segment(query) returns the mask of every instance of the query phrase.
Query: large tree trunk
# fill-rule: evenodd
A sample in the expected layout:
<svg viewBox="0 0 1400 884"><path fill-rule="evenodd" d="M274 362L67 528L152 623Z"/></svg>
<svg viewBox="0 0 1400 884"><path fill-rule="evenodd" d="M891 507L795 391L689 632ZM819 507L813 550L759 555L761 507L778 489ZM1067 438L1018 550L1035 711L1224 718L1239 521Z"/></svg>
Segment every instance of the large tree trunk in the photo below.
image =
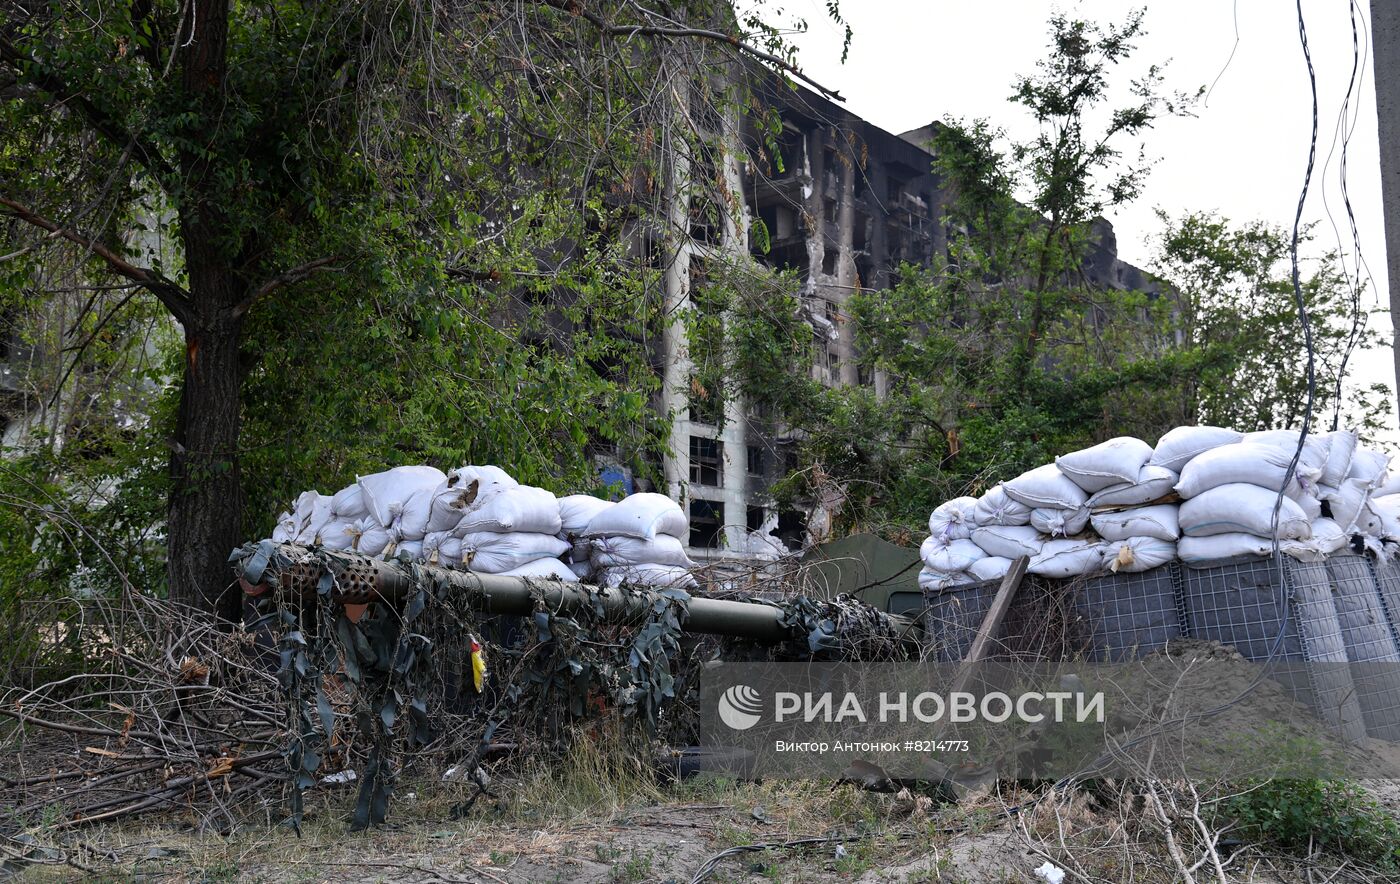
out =
<svg viewBox="0 0 1400 884"><path fill-rule="evenodd" d="M243 497L237 451L240 423L240 387L239 344L241 321L235 319L186 328L186 361L170 461L171 488L168 513L168 577L171 598L235 619L241 614L241 600L226 559L240 541Z"/></svg>
<svg viewBox="0 0 1400 884"><path fill-rule="evenodd" d="M247 293L234 268L238 244L228 242L229 228L223 213L217 140L224 111L227 67L229 0L191 0L182 28L179 55L182 87L201 119L193 120L188 136L193 147L182 152L178 161L184 184L178 208L190 296L188 315L182 316L187 344L182 391L170 459L171 488L168 515L168 575L170 596L236 620L242 607L226 559L241 538L242 496L238 458L241 371L238 360L242 321L239 305Z"/></svg>

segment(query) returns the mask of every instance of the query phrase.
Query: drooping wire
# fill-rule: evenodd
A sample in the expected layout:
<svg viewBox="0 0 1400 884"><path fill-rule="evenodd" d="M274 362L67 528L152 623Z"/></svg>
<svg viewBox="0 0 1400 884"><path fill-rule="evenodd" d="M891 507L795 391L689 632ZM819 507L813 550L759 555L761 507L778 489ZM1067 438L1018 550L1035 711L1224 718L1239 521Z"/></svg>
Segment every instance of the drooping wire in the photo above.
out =
<svg viewBox="0 0 1400 884"><path fill-rule="evenodd" d="M1362 41L1365 28L1358 28L1358 12L1365 26L1364 12L1359 12L1356 0L1350 0L1349 7L1352 41L1353 64L1346 94L1340 109L1332 143L1324 168L1330 166L1332 154L1340 144L1339 170L1340 190L1352 240L1353 267L1348 269L1345 249L1324 188L1323 195L1324 208L1337 241L1337 251L1349 291L1351 305L1351 324L1336 372L1333 394L1331 430L1339 429L1342 404L1342 388L1347 366L1363 335L1367 318L1362 308L1363 274L1374 291L1374 281L1365 262L1355 216L1349 195L1348 166L1348 148L1360 114L1352 111L1352 94L1359 94L1364 77L1364 64L1368 49Z"/></svg>
<svg viewBox="0 0 1400 884"><path fill-rule="evenodd" d="M1238 17L1238 0L1233 0L1232 9L1232 16L1234 27L1234 41L1230 53L1222 67L1212 82L1203 100L1203 106L1208 108L1210 97L1217 85L1231 65L1240 44L1240 35Z"/></svg>

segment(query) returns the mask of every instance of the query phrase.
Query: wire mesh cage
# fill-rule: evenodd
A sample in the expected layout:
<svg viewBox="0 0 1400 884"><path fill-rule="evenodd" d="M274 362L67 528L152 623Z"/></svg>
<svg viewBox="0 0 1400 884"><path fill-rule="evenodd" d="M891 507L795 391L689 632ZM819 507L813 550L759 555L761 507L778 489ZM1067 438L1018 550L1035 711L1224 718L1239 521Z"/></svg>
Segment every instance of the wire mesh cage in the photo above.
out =
<svg viewBox="0 0 1400 884"><path fill-rule="evenodd" d="M1400 740L1400 652L1391 621L1388 617L1371 561L1365 556L1351 554L1330 557L1325 566L1332 585L1334 602L1360 706L1369 736L1390 740Z"/></svg>
<svg viewBox="0 0 1400 884"><path fill-rule="evenodd" d="M1078 650L1084 659L1093 662L1126 662L1161 649L1184 632L1185 611L1181 597L1179 569L1175 562L1143 572L1106 575L1086 580L1074 598L1074 610L1078 628L1076 632L1085 638L1084 646Z"/></svg>
<svg viewBox="0 0 1400 884"><path fill-rule="evenodd" d="M1204 568L1181 568L1183 597L1189 636L1232 646L1248 661L1271 661L1270 676L1283 685L1299 702L1309 705L1352 742L1366 737L1365 725L1348 666L1346 648L1324 563L1300 563L1291 559L1251 558L1231 561Z"/></svg>

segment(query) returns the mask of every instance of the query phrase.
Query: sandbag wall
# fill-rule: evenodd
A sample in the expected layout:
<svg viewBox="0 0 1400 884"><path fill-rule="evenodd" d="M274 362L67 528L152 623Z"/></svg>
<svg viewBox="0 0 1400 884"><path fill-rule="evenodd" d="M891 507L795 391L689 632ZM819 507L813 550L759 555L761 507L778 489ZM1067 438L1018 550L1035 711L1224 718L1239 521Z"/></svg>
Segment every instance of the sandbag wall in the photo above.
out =
<svg viewBox="0 0 1400 884"><path fill-rule="evenodd" d="M560 499L545 489L522 485L498 466L466 466L444 473L431 466L399 466L361 478L332 496L308 491L299 496L291 510L280 515L271 540L389 559L418 561L488 573L574 582L584 578L605 586L694 587L696 582L683 544L690 527L681 505L661 494L637 493L615 502L578 494Z"/></svg>
<svg viewBox="0 0 1400 884"><path fill-rule="evenodd" d="M1028 556L1031 575L1055 578L1144 572L1174 560L1196 566L1243 556L1270 556L1276 540L1282 553L1300 561L1320 562L1350 546L1385 558L1400 542L1400 469L1391 469L1388 455L1358 445L1358 435L1348 429L1305 436L1290 430L1244 433L1220 427L1181 426L1165 434L1154 444L1125 436L1058 456L1054 461L989 487L980 497L959 497L937 506L928 518L929 535L920 548L924 566L919 578L923 589L944 589L1001 577L1015 557Z"/></svg>
<svg viewBox="0 0 1400 884"><path fill-rule="evenodd" d="M1270 557L1245 557L1194 568L1175 561L1149 571L1065 580L1028 575L993 642L994 659L1035 657L1110 663L1142 658L1179 637L1215 641L1234 647L1247 661L1275 660L1269 674L1353 741L1370 737L1400 742L1400 563L1346 552L1316 563L1284 558L1282 568ZM1001 582L991 580L926 591L925 627L932 659L955 662L965 656ZM1057 657L1044 654L1049 646L1065 652Z"/></svg>

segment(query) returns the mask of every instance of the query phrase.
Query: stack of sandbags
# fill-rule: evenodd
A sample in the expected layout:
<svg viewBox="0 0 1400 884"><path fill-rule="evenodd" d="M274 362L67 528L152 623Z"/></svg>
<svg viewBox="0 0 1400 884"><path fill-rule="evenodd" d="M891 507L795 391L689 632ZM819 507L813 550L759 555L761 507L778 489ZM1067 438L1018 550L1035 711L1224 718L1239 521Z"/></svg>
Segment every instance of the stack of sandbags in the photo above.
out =
<svg viewBox="0 0 1400 884"><path fill-rule="evenodd" d="M478 494L464 509L450 534L461 541L461 564L471 570L486 573L528 577L551 577L569 581L576 581L578 576L559 558L569 550L569 544L559 537L562 526L558 498L543 488L498 482L489 487L478 485Z"/></svg>
<svg viewBox="0 0 1400 884"><path fill-rule="evenodd" d="M920 555L924 566L919 575L919 585L926 590L938 590L991 578L980 577L974 570L979 563L987 558L987 553L969 539L976 528L976 513L978 499L970 497L959 497L944 503L934 510L929 519L930 536L921 544Z"/></svg>
<svg viewBox="0 0 1400 884"><path fill-rule="evenodd" d="M1102 554L1095 539L1083 536L1088 522L1088 493L1083 484L1098 489L1105 480L1099 468L1105 464L1091 463L1090 459L1067 457L1026 472L1005 484L1005 494L1030 510L1028 529L1036 533L1034 542L1026 529L1010 534L1003 530L987 530L980 535L979 544L993 544L987 550L1001 557L1015 558L1004 554L1019 548L1018 554L1030 554L1028 572L1048 577L1073 577L1096 572L1101 568ZM1072 470L1082 471L1084 484L1070 475ZM1029 549L1038 545L1033 554Z"/></svg>
<svg viewBox="0 0 1400 884"><path fill-rule="evenodd" d="M1293 430L1246 434L1240 441L1218 446L1200 453L1184 464L1176 490L1183 500L1179 516L1182 538L1178 546L1179 558L1188 563L1218 560L1248 555L1269 555L1276 537L1284 551L1303 558L1322 557L1335 551L1339 531L1324 518L1317 491L1329 461L1330 439L1313 435L1298 452L1299 434ZM1296 454L1297 462L1288 476ZM1314 541L1314 524L1319 538Z"/></svg>
<svg viewBox="0 0 1400 884"><path fill-rule="evenodd" d="M356 483L325 499L326 516L312 537L304 530L295 541L304 545L319 545L332 550L348 550L371 556L388 558L400 554L417 557L424 533L420 522L425 522L430 493L445 477L441 471L429 466L403 466L359 478Z"/></svg>
<svg viewBox="0 0 1400 884"><path fill-rule="evenodd" d="M1154 446L1126 436L1071 453L991 488L979 498L958 498L939 506L929 518L930 535L921 546L921 585L930 590L1001 577L1018 555L1030 557L1030 573L1069 578L1102 571L1144 571L1178 558L1191 563L1271 553L1276 536L1284 553L1306 560L1318 561L1352 544L1359 550L1363 543L1379 553L1400 551L1400 471L1388 472L1389 457L1357 446L1357 434L1347 431L1308 435L1300 451L1298 431L1249 433L1211 426L1181 426L1163 435ZM1285 492L1277 523L1273 514L1281 489Z"/></svg>
<svg viewBox="0 0 1400 884"><path fill-rule="evenodd" d="M1135 479L1102 488L1091 495L1088 501L1093 529L1101 537L1105 568L1114 572L1138 572L1157 567L1175 558L1180 535L1175 490L1181 466L1199 453L1214 447L1239 441L1241 434L1220 428L1191 426L1177 428L1163 435L1139 469Z"/></svg>
<svg viewBox="0 0 1400 884"><path fill-rule="evenodd" d="M592 542L586 536L588 525L601 512L615 505L614 502L583 494L578 494L559 498L561 523L560 538L569 544L570 548L565 558L571 570L582 580L589 580L593 577Z"/></svg>
<svg viewBox="0 0 1400 884"><path fill-rule="evenodd" d="M624 584L652 587L692 587L697 584L690 570L694 564L686 555L683 538L688 537L689 525L685 513L676 502L661 494L645 492L631 495L616 503L602 508L590 519L580 536L588 541L588 553L594 580L598 585L611 588Z"/></svg>

